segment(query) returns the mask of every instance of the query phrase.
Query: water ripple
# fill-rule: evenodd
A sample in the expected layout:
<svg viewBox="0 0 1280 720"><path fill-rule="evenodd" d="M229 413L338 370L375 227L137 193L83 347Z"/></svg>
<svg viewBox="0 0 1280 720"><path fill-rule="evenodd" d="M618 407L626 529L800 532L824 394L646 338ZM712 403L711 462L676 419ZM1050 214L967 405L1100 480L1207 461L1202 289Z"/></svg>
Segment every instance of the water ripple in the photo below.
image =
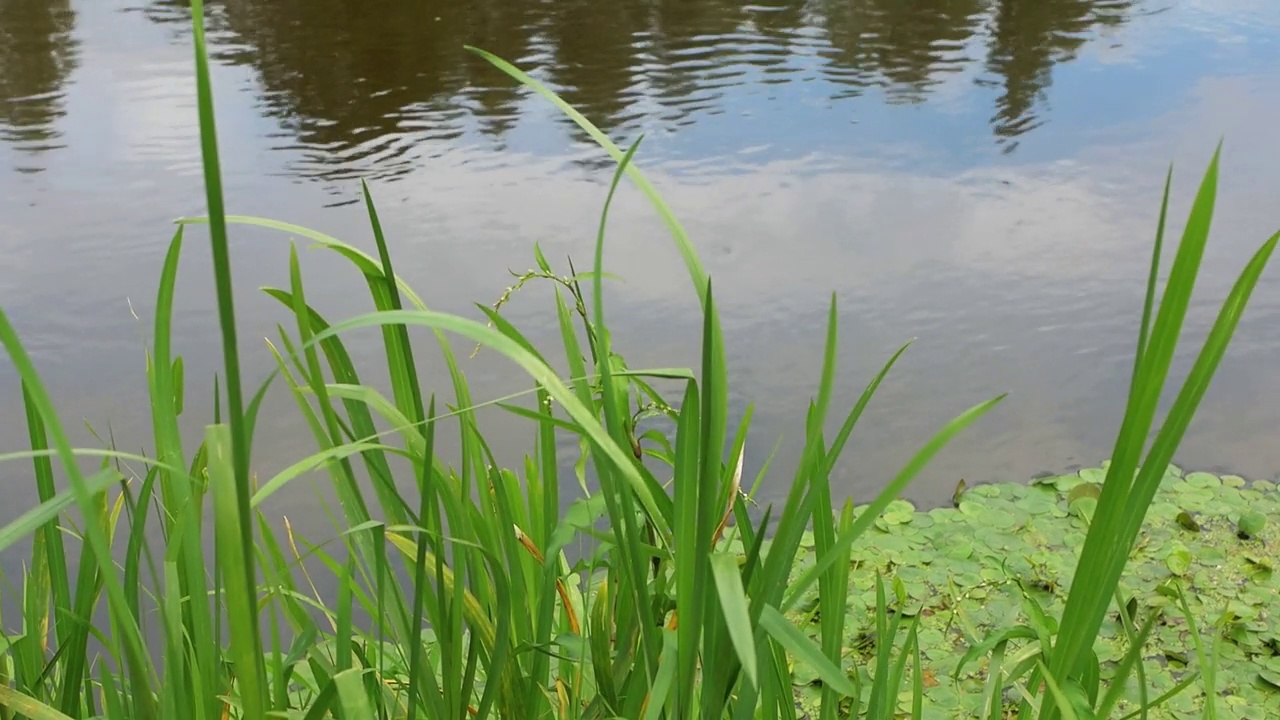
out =
<svg viewBox="0 0 1280 720"><path fill-rule="evenodd" d="M411 0L390 0L377 13L357 12L342 0L314 0L306 5L250 0L210 0L209 35L217 62L251 69L260 110L295 138L276 147L292 154L288 170L299 178L340 185L358 174L377 179L398 179L426 160L448 154L451 142L507 148L529 123L544 123L546 115L529 112L531 94L458 45L474 44L517 63L556 91L608 134L673 133L727 113L763 118L796 103L829 107L871 94L892 105L926 104L955 79L974 79L989 95L988 122L994 142L1009 153L1047 120L1044 99L1055 63L1069 62L1098 35L1111 32L1147 10L1139 0L1084 0L1048 4L1035 0L865 0L852 4L807 0L775 0L741 5L715 0L674 3L626 0L606 8L577 0L529 4L500 0L429 8ZM185 38L188 11L183 0L132 0L136 14ZM588 139L566 119L554 121L584 143Z"/></svg>

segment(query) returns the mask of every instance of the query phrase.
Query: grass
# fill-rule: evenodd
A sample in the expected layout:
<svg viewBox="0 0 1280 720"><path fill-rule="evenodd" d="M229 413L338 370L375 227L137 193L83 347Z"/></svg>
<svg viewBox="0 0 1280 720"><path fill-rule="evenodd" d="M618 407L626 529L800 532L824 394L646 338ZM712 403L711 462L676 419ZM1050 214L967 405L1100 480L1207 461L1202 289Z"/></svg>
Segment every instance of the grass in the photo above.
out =
<svg viewBox="0 0 1280 720"><path fill-rule="evenodd" d="M554 299L566 367L559 369L505 317L485 307L483 321L432 311L396 273L369 187L363 188L376 255L315 231L267 219L228 215L223 206L201 3L194 0L193 39L208 216L181 221L160 278L148 372L155 457L72 447L47 390L6 316L0 311L0 339L23 383L31 449L0 455L0 460L33 462L40 504L0 530L0 551L30 539L19 630L6 631L0 651L0 719L13 718L342 718L668 718L925 717L927 624L907 607L911 592L899 567L869 571L858 558L865 536L901 510L894 500L939 450L1000 403L1000 396L964 410L936 431L869 504L834 508L829 478L864 410L906 346L890 357L850 410L832 408L840 323L832 297L820 381L805 418L805 443L781 508L754 509L743 464L751 414L730 416L725 347L713 287L686 233L634 162L639 143L621 149L548 90L500 58L473 50L565 111L618 162L601 215L592 270L558 279ZM1015 621L973 637L956 665L982 664L983 680L974 692L981 717L1089 718L1157 714L1172 696L1148 696L1144 656L1160 613L1132 603L1121 582L1165 473L1278 239L1272 236L1244 268L1162 425L1154 424L1213 218L1218 169L1215 152L1159 293L1168 190L1161 210L1126 413L1103 481L1068 498L1088 526L1076 559L1051 580L1070 588L1058 618L1027 593ZM625 177L647 195L672 232L700 301L702 356L698 368L631 369L616 349L602 301L608 208ZM227 235L239 223L277 229L342 255L364 277L374 310L332 323L310 307L296 249L291 252L287 287L265 289L292 318L270 345L277 371L250 395L241 383ZM194 223L209 227L224 354L217 407L196 453L187 457L178 424L184 393L183 361L171 352L172 308L185 228ZM450 340L459 337L500 354L529 376L532 407L497 403L528 421L533 443L522 468L498 468ZM283 384L313 433L316 451L261 483L250 472L257 409L273 385ZM331 544L313 545L261 513L261 502L313 470L327 472L338 500L342 530ZM1216 718L1218 628L1207 642L1174 584L1198 657L1174 694L1196 687L1203 717ZM392 397L364 382L342 338L361 327L379 329ZM432 331L448 366L447 401L423 387L409 336L418 327ZM579 439L584 496L562 507L558 490L568 480L556 443L565 435ZM1124 654L1099 658L1105 619L1113 605L1123 618ZM457 429L461 447L452 465L434 451L442 423ZM847 612L858 588L873 593L866 627ZM865 658L846 646L855 633L872 641ZM318 575L337 588L336 597L315 591ZM74 579L66 542L80 544ZM540 274L557 274L535 247ZM800 671L817 696L796 691ZM666 425L639 422L656 408Z"/></svg>

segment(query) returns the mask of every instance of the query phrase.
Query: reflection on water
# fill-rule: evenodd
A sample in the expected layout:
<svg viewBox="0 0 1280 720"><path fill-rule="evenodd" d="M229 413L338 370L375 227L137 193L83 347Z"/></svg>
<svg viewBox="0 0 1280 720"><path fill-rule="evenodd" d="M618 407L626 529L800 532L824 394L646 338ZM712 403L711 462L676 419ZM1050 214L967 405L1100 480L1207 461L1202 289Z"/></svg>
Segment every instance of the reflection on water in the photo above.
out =
<svg viewBox="0 0 1280 720"><path fill-rule="evenodd" d="M1018 0L999 0L995 3L986 67L993 79L983 81L1000 87L1001 94L996 103L996 111L991 121L996 138L1010 151L1016 148L1018 137L1044 123L1036 107L1051 83L1051 67L1056 63L1071 60L1096 27L1113 27L1124 22L1133 5L1130 0L1049 0L1042 2L1022 2Z"/></svg>
<svg viewBox="0 0 1280 720"><path fill-rule="evenodd" d="M607 3L576 0L536 3L502 0L442 4L392 0L370 5L337 0L216 0L209 21L218 60L251 66L258 74L264 112L278 120L287 138L283 144L307 158L290 169L297 174L336 182L360 177L384 180L401 176L472 129L500 140L521 122L521 91L487 63L462 49L464 42L493 52L540 77L605 131L670 131L726 110L726 94L782 83L815 83L821 101L832 105L832 115L853 115L852 100L875 88L889 103L923 103L944 77L973 68L978 85L996 88L990 122L993 140L1012 152L1021 136L1045 122L1043 105L1055 63L1068 61L1097 31L1124 23L1135 5L1131 0L771 0L752 5L726 0L623 0ZM147 18L185 30L189 17L180 0L157 0L143 10Z"/></svg>
<svg viewBox="0 0 1280 720"><path fill-rule="evenodd" d="M646 136L641 162L684 222L716 283L733 381L733 409L759 402L747 461L757 469L781 437L774 468L789 467L816 377L830 291L842 307L842 363L835 403L852 403L873 371L906 339L919 338L872 403L834 482L860 499L879 488L941 423L972 403L1009 391L999 410L929 467L912 496L929 503L948 496L956 480L1014 479L1103 458L1121 410L1166 161L1178 162L1174 218L1178 220L1214 140L1227 137L1221 202L1187 337L1201 338L1247 254L1278 225L1272 196L1280 178L1280 140L1270 129L1280 111L1280 17L1270 0L658 0L429 3L413 0L211 0L208 12L227 207L307 225L372 250L357 179L370 179L401 272L434 308L479 316L471 302L492 301L528 262L535 241L557 265L590 257L609 172L573 124L461 45L479 45L530 70L620 141ZM0 298L71 424L83 418L135 449L149 446L142 351L172 218L204 212L187 6L180 0L0 0ZM700 324L679 257L651 209L629 188L611 210L607 266L624 280L610 286L613 327L633 366L696 365ZM1184 449L1185 463L1257 476L1280 471L1279 284L1261 286ZM189 437L211 413L219 331L205 243L192 227L178 281L174 346L186 361ZM288 237L236 227L232 240L247 376L260 379L276 368L261 339L276 337L281 308L257 289L287 283ZM368 309L362 279L325 252L302 253L309 298L334 320ZM265 474L296 460L311 436L286 396L269 397L253 462ZM560 331L535 292L523 292L505 311L533 343L555 346ZM0 451L24 447L26 433L15 374L0 361ZM489 353L465 365L479 398L523 390L527 381ZM502 463L519 463L528 428L504 415L508 424L487 425ZM351 345L358 367L378 365L377 339ZM304 516L308 490L279 500ZM423 360L422 376L437 389L443 370Z"/></svg>
<svg viewBox="0 0 1280 720"><path fill-rule="evenodd" d="M37 154L58 147L58 132L54 122L63 115L63 87L76 65L76 42L72 33L75 23L75 14L69 6L69 0L0 0L0 141L10 142L22 153ZM41 167L37 158L19 160L18 171L38 171Z"/></svg>

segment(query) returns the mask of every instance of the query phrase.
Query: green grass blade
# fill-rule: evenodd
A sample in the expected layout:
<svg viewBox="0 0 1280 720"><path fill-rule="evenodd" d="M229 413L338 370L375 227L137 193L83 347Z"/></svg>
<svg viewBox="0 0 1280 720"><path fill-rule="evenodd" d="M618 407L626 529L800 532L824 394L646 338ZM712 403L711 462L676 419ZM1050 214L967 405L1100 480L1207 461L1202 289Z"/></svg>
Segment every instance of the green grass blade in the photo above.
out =
<svg viewBox="0 0 1280 720"><path fill-rule="evenodd" d="M50 449L44 421L32 400L24 382L22 386L31 449L38 454L32 457L38 494L41 504L52 500L57 493L54 481L51 458L45 452ZM61 532L55 518L50 518L37 532L41 532L46 564L50 571L51 590L54 607L71 608L71 593L68 579L66 556ZM55 637L60 644L67 636L67 629L60 620L55 623Z"/></svg>
<svg viewBox="0 0 1280 720"><path fill-rule="evenodd" d="M57 494L51 499L23 513L0 530L0 552L5 551L56 520L58 516L76 504L78 500L76 493L69 491L64 491ZM92 497L100 494L121 481L122 477L115 469L107 468L86 479L84 489Z"/></svg>
<svg viewBox="0 0 1280 720"><path fill-rule="evenodd" d="M220 472L230 469L234 483L221 491L233 494L236 505L234 517L239 524L234 529L239 535L237 542L224 539L224 551L239 550L240 556L234 560L224 555L223 575L242 575L235 579L227 578L227 585L247 593L256 588L254 547L250 505L249 459L239 360L229 246L224 206L212 89L205 41L203 0L193 0L191 10L197 103L205 187L210 223L210 243L221 332L228 414L227 434L216 433L228 446L230 466L219 468ZM251 631L237 637L241 646L239 674L245 711L250 720L265 717L267 706L262 642L256 623ZM222 533L232 532L233 528L224 524L219 528ZM227 518L228 508L223 507L223 515ZM251 602L247 607L257 609Z"/></svg>
<svg viewBox="0 0 1280 720"><path fill-rule="evenodd" d="M427 717L443 717L445 713L444 702L433 674L428 671L424 663L422 642L412 642L410 648L409 669L410 685L408 689L408 720L416 720L420 704L425 705ZM411 628L422 627L431 590L427 582L427 545L425 538L419 537L415 547ZM434 457L435 401L434 395L429 402L427 411L423 455L424 459ZM431 513L430 500L424 491L420 496L419 516L424 517ZM424 474L429 463L424 461Z"/></svg>
<svg viewBox="0 0 1280 720"><path fill-rule="evenodd" d="M89 665L88 651L89 627L102 590L102 576L99 570L99 558L90 552L82 552L75 587L74 605L71 610L75 628L58 648L58 653L62 655L64 678L59 690L61 711L68 713L82 712L81 691L86 669ZM97 495L99 522L108 532L109 539L114 538L117 515L110 512L107 494ZM102 470L111 470L104 459Z"/></svg>
<svg viewBox="0 0 1280 720"><path fill-rule="evenodd" d="M847 549L837 558L837 562L819 579L821 613L820 630L823 652L834 661L840 658L843 648L846 626L850 571L850 553ZM838 699L833 690L824 686L820 714L821 720L833 720L837 717ZM846 501L842 510L839 526L841 533L852 526L854 507L852 501ZM816 544L814 549L820 554L826 552L834 541L836 528L830 525L824 532L825 537L819 550ZM819 507L815 513L815 544L817 540L818 519L824 517L823 508ZM855 715L860 698L855 696L853 700ZM826 494L830 498L829 485L825 482Z"/></svg>
<svg viewBox="0 0 1280 720"><path fill-rule="evenodd" d="M425 412L413 353L406 326L384 326L384 342L386 346L386 355L397 403L413 423L421 423ZM381 271L390 308L397 311L403 309L400 293L395 282L395 277L384 233L368 185L362 181L362 191L370 223L379 255Z"/></svg>
<svg viewBox="0 0 1280 720"><path fill-rule="evenodd" d="M266 677L258 619L257 585L247 583L254 573L234 566L243 557L254 558L254 554L239 546L244 540L243 528L251 523L251 519L242 517L234 468L231 432L225 425L213 425L206 429L205 437L209 455L210 482L214 504L215 539L218 551L217 565L222 574L230 633L231 654L246 718L265 720L268 709L266 686Z"/></svg>
<svg viewBox="0 0 1280 720"><path fill-rule="evenodd" d="M32 549L32 564L25 574L22 590L23 610L22 614L24 635L16 647L15 662L20 668L23 681L18 687L35 694L37 699L44 699L48 696L44 680L45 668L49 666L47 656L49 625L49 572L47 555L44 551L43 532L35 536Z"/></svg>
<svg viewBox="0 0 1280 720"><path fill-rule="evenodd" d="M1177 590L1178 605L1187 624L1188 634L1191 636L1203 679L1204 704L1202 714L1203 720L1216 720L1219 693L1216 684L1216 652L1210 653L1205 650L1203 640L1183 589L1178 585ZM1217 648L1215 643L1215 652Z"/></svg>
<svg viewBox="0 0 1280 720"><path fill-rule="evenodd" d="M1280 232L1268 239L1257 251L1238 278L1211 329L1203 347L1153 444L1139 476L1131 499L1144 511L1151 503L1163 473L1191 422L1222 360L1251 296L1280 239ZM1138 534L1146 512L1131 512L1124 516L1125 522L1122 526L1123 536L1131 540Z"/></svg>
<svg viewBox="0 0 1280 720"><path fill-rule="evenodd" d="M686 387L676 430L676 462L674 468L674 500L675 524L673 528L675 553L674 560L678 642L677 661L679 668L677 699L682 714L688 712L695 684L701 609L704 598L699 580L707 575L703 570L704 558L698 551L701 545L698 541L700 496L702 488L699 478L700 435L703 425L699 417L702 405L697 384L691 381Z"/></svg>
<svg viewBox="0 0 1280 720"><path fill-rule="evenodd" d="M153 434L155 439L157 460L179 467L186 467L177 419L182 382L173 371L180 366L171 356L172 309L175 293L177 272L183 243L184 228L180 226L171 240L160 275L153 332L155 346L149 369ZM189 483L169 480L159 484L166 505L171 508L184 507L190 493Z"/></svg>
<svg viewBox="0 0 1280 720"><path fill-rule="evenodd" d="M358 442L336 446L308 456L288 466L262 484L251 499L251 508L256 508L293 480L317 469L326 466L333 461L371 450L395 451L393 447L376 443L362 443Z"/></svg>
<svg viewBox="0 0 1280 720"><path fill-rule="evenodd" d="M1155 306L1155 298L1163 247L1172 177L1172 165L1167 172L1162 198L1147 285L1137 347L1135 355L1131 382L1135 384L1140 375L1151 327L1151 319Z"/></svg>
<svg viewBox="0 0 1280 720"><path fill-rule="evenodd" d="M182 357L171 357L172 317L178 270L185 229L180 225L172 237L161 271L154 316L153 355L147 359L152 429L158 460L163 466L187 467L178 419L183 410L184 385ZM175 591L190 600L182 608L182 624L167 629L177 634L176 640L185 637L190 644L199 676L193 679L194 692L211 705L198 704L193 708L197 716L218 711L218 646L210 620L206 566L202 544L194 541L182 544L184 572L179 573ZM171 533L173 523L182 523L196 539L201 536L203 501L197 485L190 481L188 473L157 467L154 474L165 509L181 515L161 514L161 530ZM149 484L144 490L131 539L126 576L136 575L137 552L150 549L143 547L146 513L152 497ZM126 588L134 602L132 606L137 617L136 586L127 584ZM174 683L165 683L166 690L177 689Z"/></svg>
<svg viewBox="0 0 1280 720"><path fill-rule="evenodd" d="M868 703L867 717L876 720L892 720L894 707L893 702L896 698L896 691L890 671L890 662L894 643L896 639L897 622L889 623L887 606L882 574L877 569L875 586L876 594L876 605L874 614L876 643L875 654L875 666L876 670Z"/></svg>
<svg viewBox="0 0 1280 720"><path fill-rule="evenodd" d="M678 634L670 630L663 630L664 639L663 648L659 658L657 670L642 720L660 720L669 706L665 701L669 695L678 672Z"/></svg>
<svg viewBox="0 0 1280 720"><path fill-rule="evenodd" d="M353 667L341 671L333 676L333 682L336 688L338 705L342 708L343 718L357 719L374 718L378 716L365 689L364 676L371 671L365 668Z"/></svg>
<svg viewBox="0 0 1280 720"><path fill-rule="evenodd" d="M812 440L822 436L831 396L834 391L834 380L838 348L838 316L836 298L834 292L830 298L826 337L816 405L808 420L807 437Z"/></svg>
<svg viewBox="0 0 1280 720"><path fill-rule="evenodd" d="M678 480L683 483L696 482L698 491L694 506L696 515L693 548L697 568L692 578L685 578L692 584L693 600L686 603L691 613L681 612L679 629L693 642L687 656L694 659L698 655L699 633L707 633L705 646L708 651L717 635L715 631L720 622L728 622L731 633L735 621L723 615L717 616L711 612L714 608L707 585L709 570L708 559L712 551L712 537L728 501L733 500L724 494L730 491L728 478L724 476L723 456L727 433L728 410L727 367L723 336L711 283L709 279L705 296L702 347L701 427L698 438L699 475L685 475ZM692 702L692 687L687 698Z"/></svg>
<svg viewBox="0 0 1280 720"><path fill-rule="evenodd" d="M233 214L224 216L227 224L241 224L279 231L289 236L305 237L315 241L322 247L339 253L349 260L367 277L377 277L380 289L384 284L378 261L357 248L334 237L304 226L260 217ZM402 278L396 277L397 290L416 307L420 309L428 309L422 300ZM180 224L207 224L211 222L209 217L195 217L176 220Z"/></svg>
<svg viewBox="0 0 1280 720"><path fill-rule="evenodd" d="M1118 720L1131 720L1136 717L1146 718L1151 711L1156 709L1186 690L1200 679L1199 674L1193 672L1184 677L1177 683L1148 704L1123 716Z"/></svg>
<svg viewBox="0 0 1280 720"><path fill-rule="evenodd" d="M772 606L765 606L760 618L760 626L783 647L798 659L812 667L824 683L831 685L838 692L847 696L856 695L856 689L841 668L831 662L814 643Z"/></svg>
<svg viewBox="0 0 1280 720"><path fill-rule="evenodd" d="M710 558L710 565L730 639L746 674L753 684L758 683L758 667L755 652L754 634L749 615L747 601L735 555L724 553L715 553Z"/></svg>
<svg viewBox="0 0 1280 720"><path fill-rule="evenodd" d="M1039 667L1047 687L1052 697L1053 697L1065 720L1078 720L1078 717L1073 706L1065 692L1060 682L1056 680L1044 663L1040 662Z"/></svg>
<svg viewBox="0 0 1280 720"><path fill-rule="evenodd" d="M1128 642L1128 649L1117 664L1101 700L1096 708L1096 715L1101 718L1109 718L1114 708L1123 696L1130 674L1141 667L1142 657L1149 635L1160 615L1153 611L1148 616L1139 630L1135 633L1129 626L1130 620L1122 619ZM1145 686L1144 678L1139 674L1138 685L1143 694L1144 701L1139 704L1145 705Z"/></svg>
<svg viewBox="0 0 1280 720"><path fill-rule="evenodd" d="M619 452L611 453L599 442L595 442L597 453L602 453L609 461L597 464L599 479L608 504L619 549L625 557L623 571L634 608L641 617L641 640L648 666L655 669L660 655L661 640L651 615L651 601L648 595L648 583L644 581L644 563L639 551L642 545L635 515L631 508L632 494L612 487L612 469L627 478L637 477L631 489L648 514L648 521L655 522L666 514L659 512L656 500L658 496L645 481L634 459L622 450L623 445L630 448L625 392L622 382L613 377L615 359L611 350L611 340L604 317L603 292L603 263L605 230L610 206L621 178L640 144L637 140L620 159L603 206L596 240L593 281L593 317L598 350L597 366L601 381L605 428L612 441L607 447ZM696 655L700 613L693 610L682 622L678 634L683 641L693 631L692 641L678 643L680 675L685 690L691 690L685 674L691 652ZM687 692L677 692L678 707L688 707L691 698ZM669 530L664 524L656 528L666 545L670 545ZM555 397L555 389L548 386L547 390ZM706 599L698 597L697 603Z"/></svg>
<svg viewBox="0 0 1280 720"><path fill-rule="evenodd" d="M909 342L900 347L883 366L871 382L867 385L842 425L828 451L827 473L830 473L842 453L847 441L866 407L894 365L910 346Z"/></svg>
<svg viewBox="0 0 1280 720"><path fill-rule="evenodd" d="M337 685L331 680L323 685L322 689L312 701L312 703L306 714L302 716L302 720L323 720L328 716L331 709L337 698Z"/></svg>
<svg viewBox="0 0 1280 720"><path fill-rule="evenodd" d="M15 711L32 720L74 720L74 718L59 711L6 685L0 685L0 707Z"/></svg>
<svg viewBox="0 0 1280 720"><path fill-rule="evenodd" d="M912 701L912 720L922 720L924 704L923 697L924 687L923 656L918 637L918 624L913 624L908 640L908 650L911 654L913 666Z"/></svg>
<svg viewBox="0 0 1280 720"><path fill-rule="evenodd" d="M803 594L840 556L879 516L892 500L898 496L937 453L941 451L953 438L997 405L1006 395L1001 395L974 406L950 421L927 443L912 458L868 507L863 511L849 528L838 536L830 551L802 574L790 588L790 594L780 607L784 612L790 610Z"/></svg>
<svg viewBox="0 0 1280 720"><path fill-rule="evenodd" d="M1083 670L1086 654L1098 632L1133 543L1165 469L1191 421L1280 235L1273 236L1257 251L1234 285L1187 379L1136 476L1138 452L1150 426L1187 307L1212 217L1218 158L1216 151L1193 207L1143 362L1142 372L1135 379L1129 410L1117 440L1117 458L1110 467L1072 584L1051 666L1059 677L1076 677ZM1041 718L1054 719L1055 703L1046 701Z"/></svg>
<svg viewBox="0 0 1280 720"><path fill-rule="evenodd" d="M708 277L685 230L671 209L648 180L632 163L626 167L628 175L656 208L675 240L700 300L705 304ZM574 122L617 161L621 161L626 154L583 115L543 85L509 63L488 52L478 48L467 46L468 50L480 56L502 71L547 99Z"/></svg>

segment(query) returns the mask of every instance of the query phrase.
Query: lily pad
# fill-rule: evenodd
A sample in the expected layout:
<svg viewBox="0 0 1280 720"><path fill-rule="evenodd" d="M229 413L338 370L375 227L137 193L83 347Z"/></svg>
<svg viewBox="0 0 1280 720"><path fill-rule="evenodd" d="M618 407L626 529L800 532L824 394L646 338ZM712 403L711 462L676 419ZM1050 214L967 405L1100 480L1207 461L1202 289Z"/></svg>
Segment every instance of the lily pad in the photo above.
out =
<svg viewBox="0 0 1280 720"><path fill-rule="evenodd" d="M1081 484L1071 489L1067 494L1067 501L1069 506L1082 498L1089 497L1096 500L1100 495L1102 486L1093 484Z"/></svg>
<svg viewBox="0 0 1280 720"><path fill-rule="evenodd" d="M1165 558L1166 565L1173 574L1178 576L1185 575L1189 569L1192 561L1192 555L1189 549L1185 545L1180 542L1174 542L1171 546Z"/></svg>
<svg viewBox="0 0 1280 720"><path fill-rule="evenodd" d="M1068 509L1071 514L1081 518L1087 522L1092 518L1100 492L1100 486L1087 483L1075 486L1067 495Z"/></svg>
<svg viewBox="0 0 1280 720"><path fill-rule="evenodd" d="M1243 539L1252 539L1262 532L1266 525L1267 521L1267 516L1257 510L1253 510L1242 514L1238 522L1237 529L1237 535Z"/></svg>
<svg viewBox="0 0 1280 720"><path fill-rule="evenodd" d="M1082 481L1078 474L1071 475L1051 475L1039 477L1031 481L1031 485L1037 487L1051 487L1064 492Z"/></svg>
<svg viewBox="0 0 1280 720"><path fill-rule="evenodd" d="M1273 689L1280 691L1280 671L1274 671L1267 669L1258 671L1258 678Z"/></svg>
<svg viewBox="0 0 1280 720"><path fill-rule="evenodd" d="M1226 554L1221 549L1214 547L1206 547L1199 550L1199 558L1202 563L1209 565L1217 565L1226 562L1227 558Z"/></svg>
<svg viewBox="0 0 1280 720"><path fill-rule="evenodd" d="M1201 488L1211 488L1220 486L1222 482L1218 476L1205 472L1193 472L1185 476L1185 482L1192 487Z"/></svg>
<svg viewBox="0 0 1280 720"><path fill-rule="evenodd" d="M1088 468L1079 471L1080 478L1086 482L1094 484L1100 484L1105 480L1107 468Z"/></svg>
<svg viewBox="0 0 1280 720"><path fill-rule="evenodd" d="M960 540L947 545L943 551L946 557L954 559L966 559L973 555L974 549L973 544L967 540Z"/></svg>
<svg viewBox="0 0 1280 720"><path fill-rule="evenodd" d="M1241 488L1246 486L1247 482L1244 478L1237 475L1223 475L1221 478L1223 484L1229 487L1236 488Z"/></svg>

